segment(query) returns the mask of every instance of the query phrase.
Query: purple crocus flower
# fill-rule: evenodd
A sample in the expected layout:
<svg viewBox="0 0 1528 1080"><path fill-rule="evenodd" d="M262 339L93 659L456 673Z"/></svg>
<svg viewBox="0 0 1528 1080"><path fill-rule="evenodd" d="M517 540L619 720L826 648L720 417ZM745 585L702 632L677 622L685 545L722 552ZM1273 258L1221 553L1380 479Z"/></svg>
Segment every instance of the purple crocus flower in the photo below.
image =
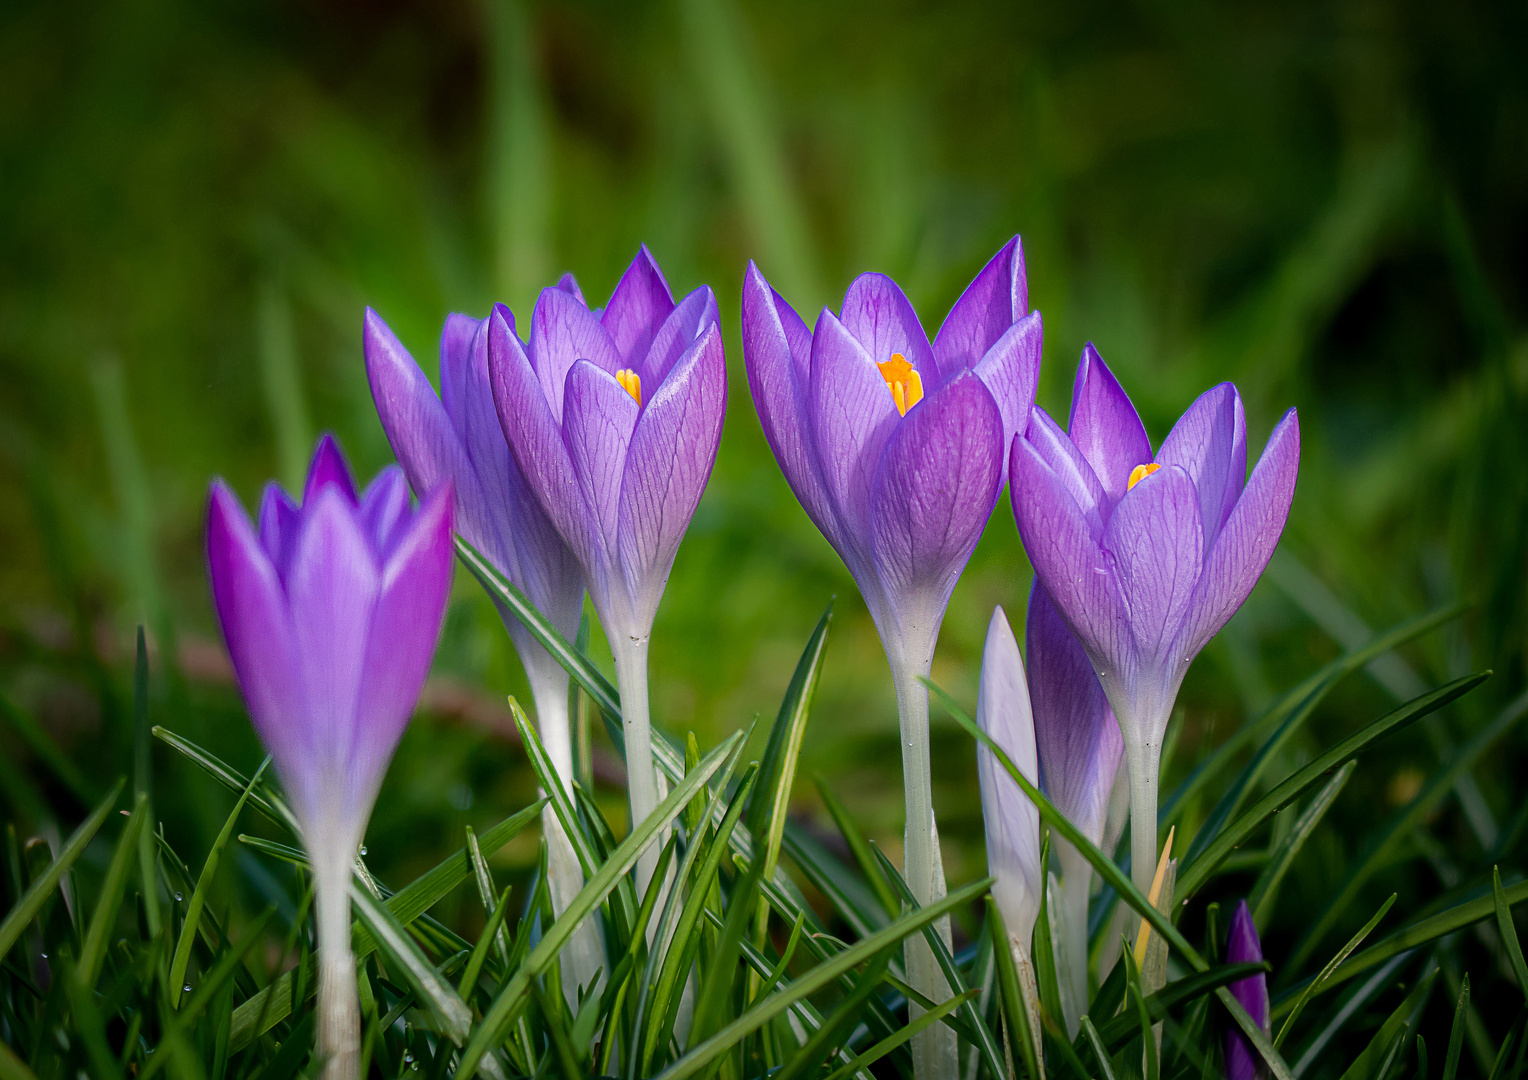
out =
<svg viewBox="0 0 1528 1080"><path fill-rule="evenodd" d="M541 509L509 451L494 405L488 371L487 321L456 314L448 316L441 337L439 398L422 370L379 315L368 308L364 321L363 341L368 378L383 427L415 493L428 492L447 479L455 488L455 526L460 535L519 587L565 637L575 637L583 600L583 577L576 560ZM567 672L506 609L499 611L524 666L534 702L540 737L563 783L571 790L574 777L569 717ZM548 884L554 912L559 915L584 884L577 856L550 805L541 819L548 844ZM590 985L604 962L597 923L590 919L564 951L563 986L575 1006L578 987Z"/></svg>
<svg viewBox="0 0 1528 1080"><path fill-rule="evenodd" d="M1225 1031L1225 1063L1227 1080L1256 1080L1267 1075L1266 1064L1241 1029L1233 1023ZM1255 925L1244 899L1239 902L1230 922L1225 961L1229 964L1262 962L1264 957ZM1270 1022L1270 1004L1265 973L1259 973L1230 984L1228 988L1256 1024L1266 1032Z"/></svg>
<svg viewBox="0 0 1528 1080"><path fill-rule="evenodd" d="M1030 592L1026 630L1028 684L1042 785L1051 802L1097 847L1104 844L1111 799L1123 749L1120 729L1084 649L1066 625L1037 581ZM1057 938L1061 950L1062 998L1069 1034L1074 1035L1087 1005L1087 926L1093 867L1069 841L1057 836L1053 844L1062 875L1064 903L1052 916L1062 929Z"/></svg>
<svg viewBox="0 0 1528 1080"><path fill-rule="evenodd" d="M1246 423L1240 396L1229 382L1208 390L1188 410L1154 453L1136 410L1092 346L1085 347L1074 386L1069 435L1038 407L1012 449L1010 493L1022 538L1040 583L1085 650L1120 724L1130 776L1132 811L1132 872L1137 886L1148 889L1156 863L1156 786L1162 739L1182 679L1191 660L1245 600L1269 560L1288 515L1298 470L1299 428L1292 408L1276 426L1250 479L1246 474Z"/></svg>
<svg viewBox="0 0 1528 1080"><path fill-rule="evenodd" d="M851 284L838 315L824 308L813 332L750 262L743 288L743 340L749 382L764 432L798 500L850 569L879 632L893 673L901 725L906 806L905 873L916 899L925 904L944 891L930 791L927 694L919 679L929 674L938 631L956 581L971 554L1004 482L1007 444L1027 421L1038 375L1042 335L1040 315L1029 311L1022 247L1016 236L990 261L958 300L931 343L906 295L884 274L863 274ZM909 977L919 990L934 986L938 970L920 937L908 940ZM920 1075L954 1068L930 1063Z"/></svg>
<svg viewBox="0 0 1528 1080"><path fill-rule="evenodd" d="M571 277L541 293L532 317L528 344L516 337L514 317L504 305L495 306L487 330L489 371L500 424L529 490L579 564L613 652L621 697L633 822L643 820L658 803L658 782L652 762L647 687L647 648L653 619L676 553L714 465L726 399L726 375L715 298L704 285L676 303L659 268L644 245L603 310L589 310ZM645 885L657 856L651 850L638 870Z"/></svg>
<svg viewBox="0 0 1528 1080"><path fill-rule="evenodd" d="M449 595L453 562L451 485L443 483L413 512L403 474L395 467L382 471L360 496L334 439L325 435L314 453L300 507L274 482L266 488L256 531L236 497L220 480L212 484L207 531L207 554L214 600L231 659L257 732L269 750L292 805L314 873L320 956L319 1051L328 1057L325 1075L331 1080L354 1077L358 1067L358 1016L348 897L351 867L386 768L403 733L431 664Z"/></svg>

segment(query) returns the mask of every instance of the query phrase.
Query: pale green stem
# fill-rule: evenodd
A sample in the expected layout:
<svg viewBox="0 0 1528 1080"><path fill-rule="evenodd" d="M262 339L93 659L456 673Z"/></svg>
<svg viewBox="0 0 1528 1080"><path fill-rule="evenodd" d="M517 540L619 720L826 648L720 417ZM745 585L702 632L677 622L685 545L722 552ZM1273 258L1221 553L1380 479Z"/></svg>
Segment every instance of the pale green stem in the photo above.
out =
<svg viewBox="0 0 1528 1080"><path fill-rule="evenodd" d="M657 806L659 798L653 758L648 693L648 637L617 633L611 640L622 713L631 822L633 829L648 817ZM638 896L644 895L655 871L661 845L655 842L645 850L637 864Z"/></svg>
<svg viewBox="0 0 1528 1080"><path fill-rule="evenodd" d="M315 878L315 896L319 962L317 1052L323 1063L323 1080L359 1080L360 1023L355 962L351 946L351 923L349 893L350 858L342 856L335 865L317 872Z"/></svg>
<svg viewBox="0 0 1528 1080"><path fill-rule="evenodd" d="M1159 738L1141 737L1127 733L1125 740L1126 763L1130 779L1131 821L1131 861L1132 881L1142 894L1149 896L1158 856L1157 806L1161 743Z"/></svg>
<svg viewBox="0 0 1528 1080"><path fill-rule="evenodd" d="M1061 977L1063 1010L1069 1037L1075 1038L1082 1014L1087 1011L1089 982L1087 929L1090 895L1093 874L1092 867L1071 843L1053 834L1056 854L1062 871L1061 951L1063 959Z"/></svg>

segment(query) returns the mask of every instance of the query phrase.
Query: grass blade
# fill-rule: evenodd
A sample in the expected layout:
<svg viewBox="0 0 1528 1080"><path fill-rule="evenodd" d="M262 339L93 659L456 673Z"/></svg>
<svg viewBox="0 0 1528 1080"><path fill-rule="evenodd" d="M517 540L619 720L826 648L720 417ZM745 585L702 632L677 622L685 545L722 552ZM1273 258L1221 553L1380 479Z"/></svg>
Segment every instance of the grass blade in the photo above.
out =
<svg viewBox="0 0 1528 1080"><path fill-rule="evenodd" d="M1340 966L1375 928L1398 898L1396 894L1392 894L1374 915L1338 952L1295 1001L1274 1042L1275 1047L1282 1046L1290 1031L1293 1023L1310 997L1319 992Z"/></svg>
<svg viewBox="0 0 1528 1080"><path fill-rule="evenodd" d="M1467 973L1463 978L1461 991L1457 1000L1456 1009L1448 1043L1442 1076L1442 1080L1456 1080L1459 1062L1463 1046L1470 995L1469 977Z"/></svg>
<svg viewBox="0 0 1528 1080"><path fill-rule="evenodd" d="M82 948L76 974L84 987L94 987L107 946L107 938L114 931L121 902L127 883L131 865L138 855L138 839L149 818L149 803L147 797L141 795L115 850L104 879Z"/></svg>
<svg viewBox="0 0 1528 1080"><path fill-rule="evenodd" d="M397 919L366 890L352 881L350 888L352 905L388 957L403 971L419 999L426 1003L440 1030L459 1046L464 1042L471 1022L471 1014L462 1000L422 954Z"/></svg>
<svg viewBox="0 0 1528 1080"><path fill-rule="evenodd" d="M977 991L969 990L965 994L955 996L925 1012L909 1024L883 1039L830 1074L825 1080L841 1080L864 1071L876 1061L908 1042L918 1034L966 1004L977 995Z"/></svg>
<svg viewBox="0 0 1528 1080"><path fill-rule="evenodd" d="M1289 832L1270 856L1268 864L1260 874L1246 901L1255 924L1265 926L1279 886L1303 846L1346 785L1356 768L1357 762L1350 759L1312 799Z"/></svg>
<svg viewBox="0 0 1528 1080"><path fill-rule="evenodd" d="M1492 872L1493 886L1493 901L1497 925L1520 990L1528 998L1528 967L1525 963L1512 915L1502 885L1498 866L1493 866Z"/></svg>

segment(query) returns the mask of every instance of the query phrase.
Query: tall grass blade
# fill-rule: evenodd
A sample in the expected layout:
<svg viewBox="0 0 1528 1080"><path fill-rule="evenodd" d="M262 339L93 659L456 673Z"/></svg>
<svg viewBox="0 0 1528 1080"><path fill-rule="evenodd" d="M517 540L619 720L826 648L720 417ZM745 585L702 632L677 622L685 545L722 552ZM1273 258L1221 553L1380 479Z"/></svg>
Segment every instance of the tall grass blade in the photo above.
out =
<svg viewBox="0 0 1528 1080"><path fill-rule="evenodd" d="M1291 1030L1293 1023L1309 999L1315 994L1320 992L1345 960L1368 936L1383 918L1397 899L1397 894L1392 894L1360 930L1343 946L1294 1002L1274 1042L1275 1047L1281 1047Z"/></svg>
<svg viewBox="0 0 1528 1080"><path fill-rule="evenodd" d="M131 865L138 856L138 842L141 831L146 827L149 815L148 796L140 796L118 843L101 885L96 904L80 954L76 975L86 987L94 987L108 944L108 939L115 931L118 913L127 884Z"/></svg>
<svg viewBox="0 0 1528 1080"><path fill-rule="evenodd" d="M455 991L420 952L401 924L383 904L379 904L366 889L359 887L352 881L350 891L352 905L384 952L405 975L416 994L427 1006L440 1031L459 1046L465 1041L471 1022L470 1011Z"/></svg>
<svg viewBox="0 0 1528 1080"><path fill-rule="evenodd" d="M1467 973L1463 978L1450 1033L1441 1080L1456 1080L1466 1026L1466 1018L1469 1010L1470 992L1469 977Z"/></svg>
<svg viewBox="0 0 1528 1080"><path fill-rule="evenodd" d="M1312 799L1290 830L1277 845L1247 898L1248 907L1255 924L1265 926L1280 884L1308 839L1346 785L1356 768L1357 762L1350 759Z"/></svg>
<svg viewBox="0 0 1528 1080"><path fill-rule="evenodd" d="M909 1024L883 1039L831 1073L824 1080L844 1080L851 1075L864 1075L869 1066L911 1040L915 1036L943 1019L955 1010L968 1004L978 993L974 989L962 995L957 995L924 1012Z"/></svg>
<svg viewBox="0 0 1528 1080"><path fill-rule="evenodd" d="M1493 900L1496 922L1520 990L1528 999L1528 967L1525 963L1511 911L1504 892L1498 867L1492 867Z"/></svg>

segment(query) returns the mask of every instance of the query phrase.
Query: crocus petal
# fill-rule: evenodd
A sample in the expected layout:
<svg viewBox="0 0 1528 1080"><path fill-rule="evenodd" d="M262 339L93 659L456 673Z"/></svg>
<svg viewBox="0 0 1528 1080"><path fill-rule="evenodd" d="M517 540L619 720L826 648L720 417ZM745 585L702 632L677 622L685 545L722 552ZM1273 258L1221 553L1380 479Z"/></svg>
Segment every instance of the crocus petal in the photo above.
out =
<svg viewBox="0 0 1528 1080"><path fill-rule="evenodd" d="M1244 899L1238 905L1231 918L1226 949L1227 964L1262 962L1264 958L1256 928ZM1240 1028L1230 1022L1225 1035L1226 1074L1229 1080L1255 1080L1266 1073L1265 1063ZM1228 988L1256 1024L1266 1032L1269 1028L1270 1003L1265 972L1229 984Z"/></svg>
<svg viewBox="0 0 1528 1080"><path fill-rule="evenodd" d="M1084 348L1075 379L1068 430L1071 439L1089 463L1112 503L1122 498L1128 489L1128 479L1134 467L1154 461L1151 445L1136 409L1092 344L1088 343Z"/></svg>
<svg viewBox="0 0 1528 1080"><path fill-rule="evenodd" d="M333 486L340 490L353 506L357 501L356 487L349 466L332 434L323 433L311 459L303 496L303 505L309 504L323 488Z"/></svg>
<svg viewBox="0 0 1528 1080"><path fill-rule="evenodd" d="M1027 428L1038 380L1043 342L1043 328L1040 312L1034 312L1021 319L1006 330L974 367L974 372L992 393L1003 417L1003 472L1006 479L1007 449L1015 436Z"/></svg>
<svg viewBox="0 0 1528 1080"><path fill-rule="evenodd" d="M985 744L978 744L977 756L989 869L995 880L992 891L1010 935L1026 945L1032 935L1040 904L1039 811ZM1022 775L1032 783L1038 782L1037 752L1033 716L1022 659L1016 641L1002 608L997 607L989 624L982 664L977 711L977 724L1003 750Z"/></svg>
<svg viewBox="0 0 1528 1080"><path fill-rule="evenodd" d="M444 402L447 396L445 388L445 373L448 367L459 369L467 362L475 339L486 321L460 313L449 313L442 328L440 349L442 382L441 398Z"/></svg>
<svg viewBox="0 0 1528 1080"><path fill-rule="evenodd" d="M585 298L572 273L564 273L557 283L555 287L571 295L581 303L587 305Z"/></svg>
<svg viewBox="0 0 1528 1080"><path fill-rule="evenodd" d="M713 324L678 362L644 409L631 437L620 494L619 558L642 632L649 628L678 548L711 473L719 443L726 401L726 370L720 329Z"/></svg>
<svg viewBox="0 0 1528 1080"><path fill-rule="evenodd" d="M542 291L534 309L529 346L529 360L556 421L561 424L567 373L577 359L586 359L613 375L626 365L623 356L598 318L573 296L559 289L547 288Z"/></svg>
<svg viewBox="0 0 1528 1080"><path fill-rule="evenodd" d="M898 353L918 371L923 381L925 393L932 391L942 380L928 338L910 302L897 284L890 278L880 273L864 273L852 282L845 296L840 317L843 326L861 345L874 362L885 362Z"/></svg>
<svg viewBox="0 0 1528 1080"><path fill-rule="evenodd" d="M1222 383L1201 395L1180 418L1164 441L1156 457L1158 463L1179 465L1187 471L1199 493L1206 548L1210 547L1241 492L1246 474L1246 430L1244 409L1238 392L1233 384Z"/></svg>
<svg viewBox="0 0 1528 1080"><path fill-rule="evenodd" d="M1031 409L1029 426L1024 433L1027 440L1081 509L1095 539L1101 537L1108 508L1107 497L1092 468L1074 444L1044 409L1037 406Z"/></svg>
<svg viewBox="0 0 1528 1080"><path fill-rule="evenodd" d="M912 408L891 435L882 454L873 489L873 550L879 579L890 597L917 595L934 598L936 611L942 612L957 579L978 540L999 494L1002 474L1002 416L984 384L970 372L959 375Z"/></svg>
<svg viewBox="0 0 1528 1080"><path fill-rule="evenodd" d="M644 400L650 399L675 364L707 327L718 323L719 317L714 295L709 287L701 286L684 298L673 310L653 336L651 346L640 364L631 364L639 372Z"/></svg>
<svg viewBox="0 0 1528 1080"><path fill-rule="evenodd" d="M1026 631L1028 681L1041 774L1046 792L1058 809L1097 846L1102 838L1112 790L1123 751L1122 734L1101 685L1083 647L1067 627L1037 580L1030 591Z"/></svg>
<svg viewBox="0 0 1528 1080"><path fill-rule="evenodd" d="M1125 609L1109 556L1103 551L1088 522L1087 514L1026 435L1015 438L1010 458L1010 495L1022 541L1038 578L1069 627L1077 635L1095 663L1108 659L1123 659L1131 656Z"/></svg>
<svg viewBox="0 0 1528 1080"><path fill-rule="evenodd" d="M837 546L837 530L812 454L804 391L809 379L812 338L801 318L770 286L751 260L746 270L742 298L742 329L745 364L751 391L764 433L793 492L818 528Z"/></svg>
<svg viewBox="0 0 1528 1080"><path fill-rule="evenodd" d="M1186 470L1170 464L1143 478L1124 496L1106 525L1102 545L1110 556L1129 612L1129 624L1138 654L1143 658L1165 659L1170 635L1176 630L1189 606L1203 563L1203 542L1198 495Z"/></svg>
<svg viewBox="0 0 1528 1080"><path fill-rule="evenodd" d="M830 312L823 310L813 337L811 375L807 396L815 454L826 491L840 521L841 533L848 544L870 535L870 491L883 446L900 418L892 394L870 355Z"/></svg>
<svg viewBox="0 0 1528 1080"><path fill-rule="evenodd" d="M934 339L933 349L944 377L951 377L957 370L974 367L1013 324L1029 314L1026 271L1021 239L1015 235L982 269L956 302Z"/></svg>
<svg viewBox="0 0 1528 1080"><path fill-rule="evenodd" d="M669 316L675 306L669 287L652 255L644 244L620 280L600 320L616 347L624 367L635 368L647 353L659 328Z"/></svg>
<svg viewBox="0 0 1528 1080"><path fill-rule="evenodd" d="M1258 463L1214 543L1205 555L1203 572L1181 635L1180 650L1190 658L1223 626L1247 598L1270 559L1287 520L1298 473L1300 437L1297 413L1292 408L1275 428Z"/></svg>
<svg viewBox="0 0 1528 1080"><path fill-rule="evenodd" d="M303 696L283 586L264 546L255 534L236 496L219 480L212 485L208 510L207 555L213 598L231 660L255 728L276 759L278 771L287 780L295 776L306 752Z"/></svg>
<svg viewBox="0 0 1528 1080"><path fill-rule="evenodd" d="M283 488L272 480L265 487L259 512L258 525L260 540L280 579L284 581L292 551L295 547L295 539L300 518L300 511Z"/></svg>
<svg viewBox="0 0 1528 1080"><path fill-rule="evenodd" d="M569 371L565 399L563 437L585 503L593 512L601 538L607 549L617 532L620 494L627 448L641 411L636 401L614 377L586 360L578 360Z"/></svg>
<svg viewBox="0 0 1528 1080"><path fill-rule="evenodd" d="M361 693L372 616L381 583L377 562L354 509L332 486L322 489L313 504L304 503L302 527L286 585L295 649L304 692L308 762L302 767L303 784L294 793L304 820L332 805L337 796L329 789L347 780L358 701Z"/></svg>
<svg viewBox="0 0 1528 1080"><path fill-rule="evenodd" d="M451 507L454 495L448 481L422 502L383 568L364 657L363 674L355 713L349 776L350 796L354 805L368 812L384 772L413 711L433 659L450 590L453 562Z"/></svg>
<svg viewBox="0 0 1528 1080"><path fill-rule="evenodd" d="M361 498L360 515L366 532L373 544L379 563L385 560L388 553L408 523L409 499L409 486L401 469L396 466L389 466L380 472L366 488Z"/></svg>

